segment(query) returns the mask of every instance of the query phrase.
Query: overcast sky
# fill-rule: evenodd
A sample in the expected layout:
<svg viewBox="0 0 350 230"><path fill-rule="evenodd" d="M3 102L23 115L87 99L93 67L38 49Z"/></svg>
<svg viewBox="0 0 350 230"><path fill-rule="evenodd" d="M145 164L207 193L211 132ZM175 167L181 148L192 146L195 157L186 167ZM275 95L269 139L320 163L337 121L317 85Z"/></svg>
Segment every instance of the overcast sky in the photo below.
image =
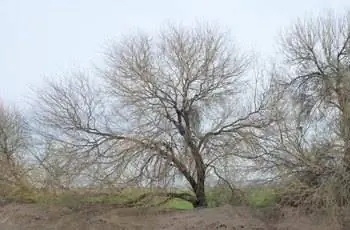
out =
<svg viewBox="0 0 350 230"><path fill-rule="evenodd" d="M175 0L171 1L161 0L53 0L0 0L0 96L7 104L12 103L22 106L30 91L29 88L39 86L44 76L61 76L66 73L73 70L90 68L95 64L99 65L102 60L101 52L105 51L106 43L112 39L116 39L119 35L134 32L139 28L153 34L160 26L168 20L190 25L196 21L201 20L212 21L231 30L236 40L245 48L254 48L261 54L268 55L273 52L278 30L287 25L300 16L329 9L333 9L341 13L350 7L350 0L214 0Z"/></svg>

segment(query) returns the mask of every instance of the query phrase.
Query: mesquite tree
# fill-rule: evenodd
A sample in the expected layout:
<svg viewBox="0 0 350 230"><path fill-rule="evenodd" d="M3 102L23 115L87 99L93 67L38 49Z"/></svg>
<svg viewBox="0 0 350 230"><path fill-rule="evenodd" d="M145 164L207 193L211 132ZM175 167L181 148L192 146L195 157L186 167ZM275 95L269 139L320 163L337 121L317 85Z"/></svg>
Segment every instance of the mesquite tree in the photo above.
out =
<svg viewBox="0 0 350 230"><path fill-rule="evenodd" d="M41 133L53 140L60 141L71 146L71 151L84 162L93 162L102 167L107 177L111 175L117 175L116 180L127 182L157 183L168 180L176 175L182 175L189 184L194 194L167 194L173 197L178 197L190 201L195 207L206 206L205 189L206 176L213 166L218 166L235 155L245 156L257 150L254 146L254 140L259 137L259 130L263 129L273 122L270 107L274 99L269 93L259 93L259 86L250 91L249 78L250 57L241 52L235 47L227 34L213 27L200 25L193 28L170 26L162 30L159 37L153 38L144 34L129 36L112 46L106 53L106 67L100 71L101 77L97 80L92 80L82 74L60 81L51 81L39 92L36 106L37 120L46 130Z"/></svg>

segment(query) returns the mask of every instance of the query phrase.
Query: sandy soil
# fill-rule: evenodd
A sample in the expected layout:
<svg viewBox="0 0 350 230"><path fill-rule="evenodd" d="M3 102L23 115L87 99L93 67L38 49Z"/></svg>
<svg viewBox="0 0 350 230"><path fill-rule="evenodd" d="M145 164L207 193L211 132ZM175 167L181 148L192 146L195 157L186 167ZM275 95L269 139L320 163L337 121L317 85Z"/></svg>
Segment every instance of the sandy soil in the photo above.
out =
<svg viewBox="0 0 350 230"><path fill-rule="evenodd" d="M302 216L288 214L288 211L274 210L265 210L257 212L244 207L234 207L226 206L218 208L190 210L188 211L163 211L138 208L126 209L117 208L110 206L90 206L84 207L74 210L62 207L47 207L31 204L10 204L0 207L0 230L7 230L102 230L131 229L163 229L165 230L198 229L261 230L326 230L341 229L339 226L328 224L320 220L313 220Z"/></svg>

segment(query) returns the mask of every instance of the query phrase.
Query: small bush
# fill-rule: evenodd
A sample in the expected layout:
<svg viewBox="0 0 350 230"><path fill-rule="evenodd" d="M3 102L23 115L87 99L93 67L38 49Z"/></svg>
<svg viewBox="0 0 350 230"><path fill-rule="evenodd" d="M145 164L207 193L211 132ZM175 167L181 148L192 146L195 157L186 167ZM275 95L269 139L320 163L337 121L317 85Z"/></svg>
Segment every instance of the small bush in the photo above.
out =
<svg viewBox="0 0 350 230"><path fill-rule="evenodd" d="M249 188L245 190L246 194L247 200L248 205L258 208L263 208L267 207L272 206L276 203L276 192L274 188L270 187L260 186L255 187Z"/></svg>
<svg viewBox="0 0 350 230"><path fill-rule="evenodd" d="M245 201L245 197L244 193L240 190L236 188L233 192L228 186L222 185L217 185L217 186L207 189L207 198L208 206L211 207L216 207L221 206L226 204L235 205L240 205L244 203Z"/></svg>
<svg viewBox="0 0 350 230"><path fill-rule="evenodd" d="M277 202L282 206L289 206L296 207L298 211L306 214L321 215L325 218L330 218L331 221L335 221L339 223L348 225L345 229L349 229L349 215L347 210L350 210L350 174L346 171L339 167L340 168L334 168L330 173L318 178L319 183L310 184L305 182L304 180L298 180L298 178L288 181L279 188L277 195Z"/></svg>

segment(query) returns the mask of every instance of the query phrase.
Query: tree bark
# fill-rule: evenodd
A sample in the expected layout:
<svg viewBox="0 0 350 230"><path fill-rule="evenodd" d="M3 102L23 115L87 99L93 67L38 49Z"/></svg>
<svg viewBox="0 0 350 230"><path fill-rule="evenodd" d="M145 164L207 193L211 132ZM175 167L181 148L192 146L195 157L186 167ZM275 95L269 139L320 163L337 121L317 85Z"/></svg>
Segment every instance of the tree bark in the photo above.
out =
<svg viewBox="0 0 350 230"><path fill-rule="evenodd" d="M205 193L205 175L203 175L199 177L198 178L195 188L193 188L196 198L195 202L193 203L193 207L196 208L202 207L206 207L208 206Z"/></svg>
<svg viewBox="0 0 350 230"><path fill-rule="evenodd" d="M207 201L206 199L204 185L202 186L203 185L199 186L198 187L196 191L195 190L196 200L194 204L193 203L194 208L205 207L209 206L207 205Z"/></svg>

